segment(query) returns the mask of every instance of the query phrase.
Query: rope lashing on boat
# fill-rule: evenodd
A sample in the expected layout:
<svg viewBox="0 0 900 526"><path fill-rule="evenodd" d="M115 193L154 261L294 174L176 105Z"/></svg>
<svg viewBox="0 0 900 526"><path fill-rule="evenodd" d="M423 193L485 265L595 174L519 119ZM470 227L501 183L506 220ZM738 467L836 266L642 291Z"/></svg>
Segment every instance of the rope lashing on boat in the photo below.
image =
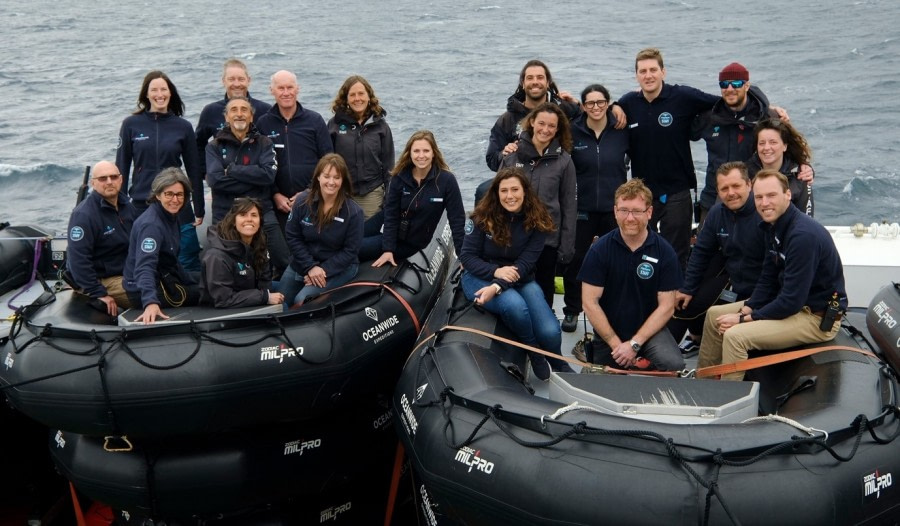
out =
<svg viewBox="0 0 900 526"><path fill-rule="evenodd" d="M127 332L125 328L122 328L120 335L114 342L118 344L129 356L142 366L155 370L170 370L178 368L188 363L196 357L202 346L201 334L194 321L190 321L190 331L196 341L196 345L193 351L187 357L180 361L172 364L162 365L153 364L139 357L127 344Z"/></svg>
<svg viewBox="0 0 900 526"><path fill-rule="evenodd" d="M378 287L390 293L404 308L407 312L414 325L415 333L418 334L421 329L421 323L412 307L397 291L383 283L377 282L369 282L360 281L356 282L351 282L331 290L333 291L344 288L357 287L361 286L370 287Z"/></svg>
<svg viewBox="0 0 900 526"><path fill-rule="evenodd" d="M741 423L744 424L759 422L778 422L783 423L802 431L806 433L810 436L816 436L817 433L821 435L824 440L827 441L829 436L827 431L820 429L805 426L795 420L779 415L768 414L770 415L754 417L743 420Z"/></svg>
<svg viewBox="0 0 900 526"><path fill-rule="evenodd" d="M98 366L97 362L86 365L22 381L14 384L0 385L0 391L17 388L23 386L94 368ZM102 351L102 342L96 332L97 331L91 330L91 339L94 344L93 347L85 351L78 352L60 348L49 342L44 342L67 354L79 356L85 356L98 351ZM49 324L42 329L41 334L32 338L28 341L20 348L15 346L13 339L14 349L13 354L18 354L22 352L30 345L35 342L43 340L45 336L49 336L51 332Z"/></svg>
<svg viewBox="0 0 900 526"><path fill-rule="evenodd" d="M581 405L576 401L559 409L550 415L541 415L541 423L542 429L546 427L544 419L555 420L568 413L574 411L583 411L594 412L600 414L604 414L604 412L594 407Z"/></svg>

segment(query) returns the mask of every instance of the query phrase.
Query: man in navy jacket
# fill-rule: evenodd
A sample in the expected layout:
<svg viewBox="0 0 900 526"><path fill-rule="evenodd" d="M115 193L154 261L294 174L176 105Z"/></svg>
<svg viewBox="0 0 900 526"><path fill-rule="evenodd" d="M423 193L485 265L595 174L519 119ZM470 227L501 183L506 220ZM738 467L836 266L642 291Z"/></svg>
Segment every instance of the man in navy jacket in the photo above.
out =
<svg viewBox="0 0 900 526"><path fill-rule="evenodd" d="M787 177L775 170L760 170L753 182L754 202L762 220L761 227L765 234L767 252L760 278L748 301L711 307L707 312L697 367L705 367L721 363L730 364L746 359L750 350L774 351L801 345L832 340L840 329L840 318L848 305L841 259L829 232L819 223L793 206ZM743 380L744 372L736 372L721 376L726 380Z"/></svg>
<svg viewBox="0 0 900 526"><path fill-rule="evenodd" d="M117 306L126 309L131 305L122 286L122 273L128 251L130 231L137 213L127 196L122 192L123 178L116 165L109 161L100 161L93 168L91 175L92 192L74 209L70 217L67 262L68 275L81 292L103 303L109 316L117 315Z"/></svg>

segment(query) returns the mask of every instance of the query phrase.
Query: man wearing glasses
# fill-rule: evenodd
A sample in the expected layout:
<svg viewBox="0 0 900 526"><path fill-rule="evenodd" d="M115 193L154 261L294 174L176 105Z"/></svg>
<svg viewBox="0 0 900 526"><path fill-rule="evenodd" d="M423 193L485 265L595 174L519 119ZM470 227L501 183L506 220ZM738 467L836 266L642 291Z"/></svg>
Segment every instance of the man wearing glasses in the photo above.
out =
<svg viewBox="0 0 900 526"><path fill-rule="evenodd" d="M123 179L116 165L109 161L100 161L93 167L91 179L92 192L74 209L70 217L68 232L67 276L78 291L102 303L102 309L111 316L116 316L119 308L126 309L131 306L122 284L122 274L128 250L131 227L137 215L137 211L122 190Z"/></svg>
<svg viewBox="0 0 900 526"><path fill-rule="evenodd" d="M618 227L591 245L577 278L582 282L583 309L598 336L594 340L592 362L600 364L625 368L642 367L639 358L647 359L653 367L659 370L679 370L684 368L684 360L677 344L666 326L674 311L675 292L682 284L681 273L675 252L669 243L648 226L653 210L653 195L640 179L631 179L616 189L614 213Z"/></svg>

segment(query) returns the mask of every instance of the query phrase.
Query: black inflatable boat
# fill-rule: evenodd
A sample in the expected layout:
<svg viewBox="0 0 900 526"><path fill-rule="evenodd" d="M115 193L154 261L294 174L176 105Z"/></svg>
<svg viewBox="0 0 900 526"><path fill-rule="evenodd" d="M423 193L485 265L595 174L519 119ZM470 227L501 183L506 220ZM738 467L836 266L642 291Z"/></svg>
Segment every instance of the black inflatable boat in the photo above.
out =
<svg viewBox="0 0 900 526"><path fill-rule="evenodd" d="M396 267L376 269L363 264L355 281L310 300L297 310L282 314L278 305L247 309L184 308L166 310L172 319L149 326L130 323L138 314L132 310L114 319L90 307L84 298L70 290L46 293L20 312L0 350L0 386L13 406L48 427L91 436L126 435L132 438L206 433L254 424L315 418L381 390L391 390L404 360L439 293L455 257L449 228L445 220L429 246Z"/></svg>
<svg viewBox="0 0 900 526"><path fill-rule="evenodd" d="M750 371L745 382L638 376L554 374L547 386L531 386L526 380L523 352L466 329L509 336L493 316L467 307L457 287L448 284L426 324L417 349L404 368L394 396L397 427L414 471L421 518L427 524L497 525L694 524L896 524L900 516L900 385L890 351L872 346L847 320L835 344L843 349L818 352L807 357ZM878 342L897 346L900 291L887 286L871 304L869 328ZM862 328L862 314L848 317Z"/></svg>

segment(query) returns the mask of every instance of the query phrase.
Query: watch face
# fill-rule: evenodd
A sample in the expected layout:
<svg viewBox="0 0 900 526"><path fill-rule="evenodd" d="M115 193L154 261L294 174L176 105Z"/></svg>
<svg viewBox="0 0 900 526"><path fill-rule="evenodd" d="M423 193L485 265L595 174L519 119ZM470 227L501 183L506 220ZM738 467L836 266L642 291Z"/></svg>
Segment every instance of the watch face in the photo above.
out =
<svg viewBox="0 0 900 526"><path fill-rule="evenodd" d="M632 342L631 345L634 350L637 351L640 349L640 345L638 343L634 342Z"/></svg>

